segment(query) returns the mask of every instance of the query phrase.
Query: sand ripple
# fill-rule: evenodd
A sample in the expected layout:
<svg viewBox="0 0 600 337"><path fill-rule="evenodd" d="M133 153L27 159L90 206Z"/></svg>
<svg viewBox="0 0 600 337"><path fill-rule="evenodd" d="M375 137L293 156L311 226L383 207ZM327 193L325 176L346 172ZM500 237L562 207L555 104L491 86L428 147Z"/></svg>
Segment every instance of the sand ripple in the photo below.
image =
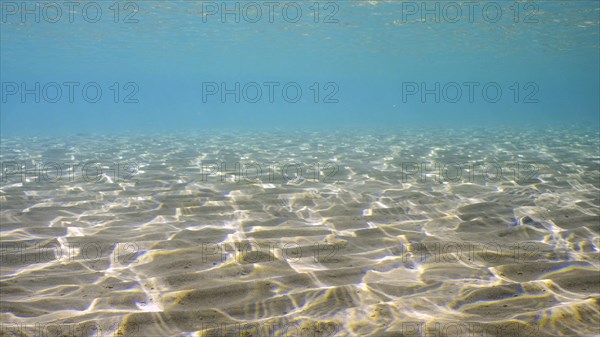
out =
<svg viewBox="0 0 600 337"><path fill-rule="evenodd" d="M2 255L1 282L2 331L8 334L93 336L115 334L134 336L225 336L227 332L241 336L301 336L413 336L430 330L456 337L485 332L487 336L591 336L599 334L599 287L600 179L597 131L583 129L524 133L512 130L490 132L483 129L463 131L405 130L401 132L297 132L263 133L255 132L138 136L85 135L72 138L1 139L3 172L0 188ZM62 163L60 180L52 165L41 171L35 164ZM502 168L502 176L494 175L494 164ZM27 168L16 173L16 161ZM80 164L72 171L63 163ZM455 163L463 163L459 177Z"/></svg>

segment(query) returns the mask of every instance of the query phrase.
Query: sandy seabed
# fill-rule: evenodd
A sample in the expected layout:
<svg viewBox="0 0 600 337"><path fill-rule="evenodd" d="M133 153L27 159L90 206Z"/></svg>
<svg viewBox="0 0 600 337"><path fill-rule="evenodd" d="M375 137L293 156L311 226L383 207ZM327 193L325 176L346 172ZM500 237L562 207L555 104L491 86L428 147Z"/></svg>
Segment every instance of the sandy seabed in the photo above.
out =
<svg viewBox="0 0 600 337"><path fill-rule="evenodd" d="M562 130L425 130L340 132L217 132L153 135L80 135L71 137L3 138L1 142L2 178L0 188L1 269L0 277L1 336L536 336L599 336L600 137L597 130L569 128Z"/></svg>

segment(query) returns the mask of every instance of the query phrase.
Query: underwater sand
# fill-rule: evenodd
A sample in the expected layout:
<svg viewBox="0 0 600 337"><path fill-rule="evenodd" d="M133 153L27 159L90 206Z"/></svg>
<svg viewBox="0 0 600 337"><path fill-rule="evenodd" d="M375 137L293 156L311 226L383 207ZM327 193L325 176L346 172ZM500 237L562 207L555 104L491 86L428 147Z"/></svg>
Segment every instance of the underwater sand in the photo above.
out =
<svg viewBox="0 0 600 337"><path fill-rule="evenodd" d="M1 144L2 177L0 191L0 220L2 259L0 274L2 336L115 336L438 336L569 336L599 336L600 143L597 130L482 130L429 130L370 132L234 132L130 136L84 135L60 138L3 138ZM282 165L298 163L302 176L288 181L281 172ZM61 181L57 181L55 162L80 164L73 172L62 166ZM455 162L466 163L460 178L454 165L441 174L433 169ZM263 175L251 181L234 174L237 162L249 178L257 177L257 162ZM16 174L11 162L23 162L28 170L24 177ZM38 180L34 162L46 164L45 178ZM99 163L103 173L96 182L97 165L87 165L87 177L80 171L84 163ZM502 167L502 177L494 177L494 164ZM297 167L289 166L288 178L293 177ZM429 173L416 170L424 162ZM216 164L226 163L224 175Z"/></svg>

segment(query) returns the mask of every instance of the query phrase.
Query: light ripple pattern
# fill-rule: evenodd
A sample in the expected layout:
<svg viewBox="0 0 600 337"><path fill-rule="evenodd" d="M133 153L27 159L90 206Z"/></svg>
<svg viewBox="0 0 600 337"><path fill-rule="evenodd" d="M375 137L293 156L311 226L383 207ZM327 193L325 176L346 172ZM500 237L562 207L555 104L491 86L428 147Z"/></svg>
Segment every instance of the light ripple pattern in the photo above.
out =
<svg viewBox="0 0 600 337"><path fill-rule="evenodd" d="M600 161L597 129L481 130L422 130L334 132L218 132L142 135L111 135L85 134L61 138L3 138L1 144L2 177L0 190L2 255L0 299L3 334L37 335L40 329L79 336L115 335L130 336L224 336L228 333L247 336L301 336L422 336L425 332L465 336L485 332L486 336L598 336L599 305ZM53 165L40 170L35 163L79 163L71 171L63 165L60 180ZM502 168L502 176L489 169L495 164Z"/></svg>

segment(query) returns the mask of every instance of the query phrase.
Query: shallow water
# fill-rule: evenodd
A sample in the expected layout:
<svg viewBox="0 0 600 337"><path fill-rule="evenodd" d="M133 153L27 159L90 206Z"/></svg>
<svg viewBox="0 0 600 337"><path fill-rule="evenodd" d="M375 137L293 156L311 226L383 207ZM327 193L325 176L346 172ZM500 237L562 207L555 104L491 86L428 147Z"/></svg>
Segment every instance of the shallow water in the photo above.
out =
<svg viewBox="0 0 600 337"><path fill-rule="evenodd" d="M599 1L362 1L294 2L118 1L50 2L2 0L0 10L0 336L74 336L350 337L493 337L600 336L600 29Z"/></svg>

